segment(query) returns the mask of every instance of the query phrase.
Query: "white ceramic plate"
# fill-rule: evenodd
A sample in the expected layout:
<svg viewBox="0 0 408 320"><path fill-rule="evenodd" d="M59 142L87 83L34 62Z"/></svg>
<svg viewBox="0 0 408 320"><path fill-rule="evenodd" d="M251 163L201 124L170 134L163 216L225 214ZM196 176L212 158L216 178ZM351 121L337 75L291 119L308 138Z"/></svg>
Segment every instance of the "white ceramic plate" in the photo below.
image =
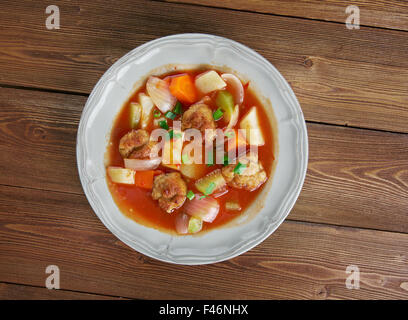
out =
<svg viewBox="0 0 408 320"><path fill-rule="evenodd" d="M300 106L291 88L282 76L269 62L256 52L237 42L217 36L201 34L179 34L154 40L138 47L119 59L99 80L88 99L82 114L77 135L77 163L81 182L85 193L94 211L107 228L122 241L134 249L150 257L167 262L192 265L213 263L229 259L247 251L261 242L275 231L288 215L300 192L306 173L308 157L308 146L306 126ZM205 64L235 70L241 78L251 80L251 87L263 96L262 100L271 102L278 126L279 151L277 155L277 164L274 175L267 183L255 204L231 224L196 236L174 236L139 224L123 215L114 202L108 189L105 174L104 157L113 121L126 100L149 74L167 72L171 66L195 66Z"/></svg>

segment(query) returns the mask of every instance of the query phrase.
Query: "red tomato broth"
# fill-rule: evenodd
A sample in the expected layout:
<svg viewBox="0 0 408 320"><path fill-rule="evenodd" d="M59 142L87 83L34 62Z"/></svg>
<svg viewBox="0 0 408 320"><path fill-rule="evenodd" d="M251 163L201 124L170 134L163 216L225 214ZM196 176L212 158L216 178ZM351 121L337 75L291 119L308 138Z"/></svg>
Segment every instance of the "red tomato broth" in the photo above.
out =
<svg viewBox="0 0 408 320"><path fill-rule="evenodd" d="M151 198L151 191L130 185L113 183L107 174L108 186L115 202L124 214L135 221L144 225L170 233L175 233L175 218L183 209L185 205L169 214L160 208L157 202ZM273 129L265 109L253 92L248 86L244 86L245 90L245 97L240 109L239 119L236 127L251 107L256 106L262 133L265 139L265 145L259 147L259 159L263 165L269 179L271 178L274 156L274 142ZM241 190L228 187L228 193L216 199L220 205L220 210L215 220L211 223L203 223L203 231L224 225L243 213L255 200L265 185L265 183L254 191ZM124 167L124 162L119 152L119 142L122 136L131 130L129 118L129 103L138 101L138 94L145 91L145 84L129 98L116 117L111 131L110 142L107 149L108 166L115 166ZM193 78L204 70L175 71L159 77L163 79L178 74L190 74ZM238 202L242 209L238 211L230 211L225 209L225 202ZM187 185L187 190L191 190L196 194L198 193L193 180L183 177ZM208 173L224 166L219 164L215 164L204 169L203 176ZM214 94L210 94L212 102L208 105L214 112L217 108L214 103L215 98ZM160 165L158 169L166 173L176 171ZM223 128L227 124L221 119L216 122L217 128ZM149 133L153 128L153 119L146 129ZM171 129L173 120L165 118ZM189 106L183 105L183 112L187 110ZM199 94L197 101L205 95ZM180 116L175 120L181 120ZM203 152L203 160L205 155Z"/></svg>

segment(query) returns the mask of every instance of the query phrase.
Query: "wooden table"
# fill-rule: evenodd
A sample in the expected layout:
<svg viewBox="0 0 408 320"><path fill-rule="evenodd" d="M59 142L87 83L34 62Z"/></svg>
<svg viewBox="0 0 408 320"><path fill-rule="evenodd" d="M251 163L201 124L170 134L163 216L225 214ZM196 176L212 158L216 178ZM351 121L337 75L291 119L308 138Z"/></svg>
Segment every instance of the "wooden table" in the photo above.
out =
<svg viewBox="0 0 408 320"><path fill-rule="evenodd" d="M0 17L0 298L92 299L97 298L190 299L408 299L408 1L353 1L360 9L360 29L349 30L345 26L347 1L319 1L241 0L107 1L4 1ZM87 97L100 76L121 56L144 42L163 36L184 32L196 32L220 35L236 40L256 50L276 66L290 83L300 102L307 121L310 149L308 172L304 187L295 207L280 228L259 246L232 260L207 266L177 266L156 261L134 251L122 243L106 229L91 209L83 192L78 177L75 152L77 127ZM47 30L45 7L55 3L60 9L60 30ZM60 290L45 290L46 268L50 264L60 268ZM346 289L346 267L356 265L360 272L360 289Z"/></svg>

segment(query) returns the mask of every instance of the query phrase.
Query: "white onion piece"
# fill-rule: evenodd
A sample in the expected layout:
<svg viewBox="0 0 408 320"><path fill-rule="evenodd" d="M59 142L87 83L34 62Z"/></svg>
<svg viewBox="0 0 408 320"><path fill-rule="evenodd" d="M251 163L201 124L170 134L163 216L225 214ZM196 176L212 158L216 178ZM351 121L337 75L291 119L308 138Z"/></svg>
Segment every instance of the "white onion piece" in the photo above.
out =
<svg viewBox="0 0 408 320"><path fill-rule="evenodd" d="M227 84L231 89L233 91L232 93L234 97L234 100L236 104L240 105L243 103L244 97L244 90L243 86L241 82L235 75L227 73L225 73L221 75L221 77Z"/></svg>
<svg viewBox="0 0 408 320"><path fill-rule="evenodd" d="M179 213L176 218L175 220L175 224L176 230L179 234L187 234L188 232L188 228L190 217L190 216L184 213Z"/></svg>
<svg viewBox="0 0 408 320"><path fill-rule="evenodd" d="M163 113L165 113L173 108L178 100L170 93L169 84L165 81L157 77L151 76L148 80L146 84L146 88L149 95L152 100L159 110Z"/></svg>
<svg viewBox="0 0 408 320"><path fill-rule="evenodd" d="M233 112L231 116L230 120L226 129L227 130L232 128L237 124L239 116L239 108L238 104L236 105L235 106ZM225 130L224 131L225 133Z"/></svg>
<svg viewBox="0 0 408 320"><path fill-rule="evenodd" d="M125 168L132 169L138 171L151 170L155 169L159 166L161 162L161 158L154 158L150 159L124 159Z"/></svg>
<svg viewBox="0 0 408 320"><path fill-rule="evenodd" d="M203 221L212 223L217 216L219 212L220 206L217 200L212 197L208 196L201 198L203 196L197 193L194 199L186 203L185 208L186 213L190 215L200 219Z"/></svg>

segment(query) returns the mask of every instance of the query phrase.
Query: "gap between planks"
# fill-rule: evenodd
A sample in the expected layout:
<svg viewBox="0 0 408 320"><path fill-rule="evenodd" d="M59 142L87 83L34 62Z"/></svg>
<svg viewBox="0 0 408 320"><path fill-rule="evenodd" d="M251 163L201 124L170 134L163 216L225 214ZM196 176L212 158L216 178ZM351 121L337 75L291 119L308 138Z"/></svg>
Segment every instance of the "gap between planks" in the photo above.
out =
<svg viewBox="0 0 408 320"><path fill-rule="evenodd" d="M256 50L275 65L290 83L303 108L306 118L317 122L343 124L347 121L351 126L407 132L408 109L406 109L408 94L406 87L408 76L406 48L406 38L398 32L365 28L359 32L345 33L346 28L336 24L235 11L227 12L229 19L223 19L226 14L225 10L152 1L132 3L127 1L120 7L101 7L96 4L71 5L64 1L60 4L67 15L64 29L56 33L45 32L38 27L44 23L38 16L19 9L17 19L4 15L4 53L5 76L0 82L25 86L47 87L63 91L68 89L77 92L89 93L101 75L117 58L137 45L158 37L187 31L184 25L189 25L189 31L214 34L234 39ZM31 8L28 2L25 6L28 11L37 10L41 3ZM10 6L3 9L12 12L14 7ZM241 30L243 24L249 25L245 30ZM99 15L105 17L102 21L98 20ZM167 11L164 21L162 11ZM91 26L87 21L96 21ZM23 25L15 21L25 21ZM210 20L215 23L204 23Z"/></svg>
<svg viewBox="0 0 408 320"><path fill-rule="evenodd" d="M35 91L48 93L52 93L68 95L73 95L80 96L88 98L90 94L86 93L66 90L61 90L49 88L44 87L44 88L24 86L12 85L0 83L0 88L13 89L20 90ZM374 131L387 133L391 133L407 135L408 132L393 131L382 129L367 127L363 127L348 125L348 123L342 124L310 120L305 119L306 123L314 124L331 126L338 127L342 127L356 129ZM161 0L152 0L150 1L165 2Z"/></svg>
<svg viewBox="0 0 408 320"><path fill-rule="evenodd" d="M318 226L312 223L286 222L267 240L246 254L218 264L203 266L180 266L160 262L135 252L113 237L93 214L83 212L84 204L79 208L68 198L71 208L78 208L72 212L57 214L58 207L65 207L64 203L55 202L48 220L41 207L30 214L32 205L20 198L7 209L7 213L19 208L19 216L7 218L4 231L13 241L4 242L3 279L9 282L26 281L39 286L43 285L44 266L52 262L64 270L66 285L71 289L82 291L93 291L114 296L125 296L141 298L202 298L210 296L217 298L284 298L288 295L305 298L335 298L402 297L407 294L399 284L406 281L407 270L405 248L408 244L407 235L359 230L341 227ZM360 265L362 272L362 286L360 292L352 292L344 287L345 274L344 269L351 264ZM248 281L236 276L244 272L253 281L242 287ZM174 286L184 278L187 291ZM209 283L204 284L199 281L210 274ZM33 193L30 198L45 202ZM45 225L37 225L42 218ZM68 218L72 225L64 225ZM55 199L53 195L48 194L49 199ZM226 291L230 287L240 289ZM14 265L19 260L17 271ZM223 276L222 270L229 271ZM185 279L185 274L193 275ZM321 290L327 293L321 296Z"/></svg>
<svg viewBox="0 0 408 320"><path fill-rule="evenodd" d="M379 232L383 232L395 234L400 234L404 235L408 234L408 231L406 232L389 230L376 228L364 227L344 225L333 223L320 222L314 221L310 221L299 219L291 219L290 215L283 221L288 221L293 223L308 224L306 225L324 226L336 228L343 228L351 230L365 230ZM44 188L39 188L26 186L10 185L0 183L0 187L14 188L31 190L49 192L60 194L77 195L85 195L84 192L79 193L66 191L48 189Z"/></svg>
<svg viewBox="0 0 408 320"><path fill-rule="evenodd" d="M357 129L334 125L308 124L310 150L311 155L305 184L295 207L290 216L290 220L316 222L377 230L408 232L406 212L405 208L408 203L406 177L408 162L408 135ZM0 183L9 186L31 187L31 190L50 190L80 196L82 201L87 204L78 177L76 166L75 148L77 128L82 107L85 103L85 97L59 94L47 94L14 89L1 89L0 94L6 101L1 110L3 119L1 128L2 142L0 146L3 155L0 167L7 168L1 178ZM23 160L17 165L14 159L27 150L33 157ZM61 185L60 180L70 177L65 184ZM18 174L22 170L28 173L24 175ZM47 165L43 160L48 158ZM382 212L389 212L386 216Z"/></svg>
<svg viewBox="0 0 408 320"><path fill-rule="evenodd" d="M312 21L325 22L344 25L345 21L343 22L332 19L322 19L296 15L284 14L260 11L243 8L228 7L220 5L218 6L205 3L200 3L192 2L184 0L149 0L154 2L171 3L182 5L188 5L201 7L205 7L215 9L219 9L250 13L271 16L283 17L288 18L305 20ZM395 31L408 32L408 30L402 29L383 26L379 26L367 24L361 24L360 22L359 26L364 27L383 30L390 30ZM346 15L344 19L346 21Z"/></svg>
<svg viewBox="0 0 408 320"><path fill-rule="evenodd" d="M2 285L9 286L13 288L21 289L21 288L25 289L42 290L49 290L43 296L44 299L48 299L55 292L55 299L72 300L81 300L83 295L83 298L89 298L93 296L92 298L97 300L98 299L134 299L128 297L111 295L103 294L66 289L48 289L45 287L30 284L0 281L0 298L3 300L10 298L6 296L2 296ZM31 298L23 297L16 297L10 299L12 300L22 299L26 300ZM65 297L61 297L61 293L63 295L68 294L66 295L72 294L76 298ZM37 297L34 299L36 300L39 298Z"/></svg>

